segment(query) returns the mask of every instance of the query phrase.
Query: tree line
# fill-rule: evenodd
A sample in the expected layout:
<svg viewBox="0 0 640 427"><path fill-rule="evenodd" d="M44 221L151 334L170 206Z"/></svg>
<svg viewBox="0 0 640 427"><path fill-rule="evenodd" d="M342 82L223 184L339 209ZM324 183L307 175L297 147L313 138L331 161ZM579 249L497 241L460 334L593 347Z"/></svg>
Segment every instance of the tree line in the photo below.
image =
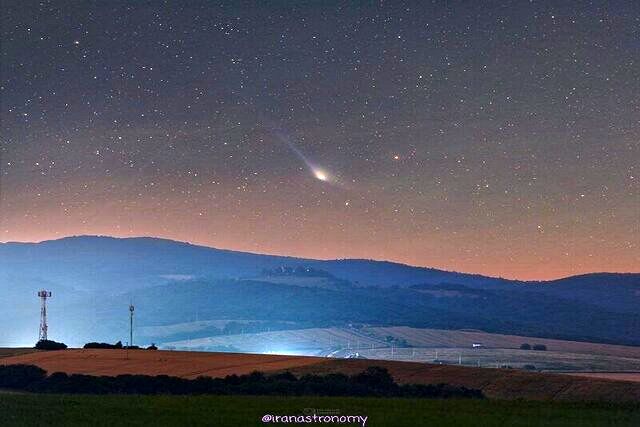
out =
<svg viewBox="0 0 640 427"><path fill-rule="evenodd" d="M223 378L199 377L193 380L163 375L158 376L138 375L96 376L58 372L48 375L46 371L34 365L0 365L0 388L40 393L119 394L140 394L144 395L157 394L184 395L209 394L218 395L273 395L296 396L306 395L323 396L362 396L436 398L484 398L482 391L444 384L429 385L419 384L397 384L385 368L371 367L360 373L350 376L339 373L323 375L306 375L298 377L289 372L267 375L257 371L244 375L231 375Z"/></svg>

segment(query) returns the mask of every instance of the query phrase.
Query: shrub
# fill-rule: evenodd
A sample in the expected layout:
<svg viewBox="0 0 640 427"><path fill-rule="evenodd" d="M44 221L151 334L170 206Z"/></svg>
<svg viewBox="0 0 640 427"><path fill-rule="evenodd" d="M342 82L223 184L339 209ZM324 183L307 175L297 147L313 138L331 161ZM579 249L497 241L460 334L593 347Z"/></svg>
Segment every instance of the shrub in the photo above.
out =
<svg viewBox="0 0 640 427"><path fill-rule="evenodd" d="M41 340L36 343L36 344L34 348L41 350L62 350L67 348L66 344L57 342L50 340Z"/></svg>
<svg viewBox="0 0 640 427"><path fill-rule="evenodd" d="M520 349L523 350L531 350L531 345L527 343L523 343L522 345L521 343Z"/></svg>
<svg viewBox="0 0 640 427"><path fill-rule="evenodd" d="M354 376L352 381L365 386L369 389L384 392L393 389L396 385L393 378L385 368L372 366L368 368L363 372Z"/></svg>
<svg viewBox="0 0 640 427"><path fill-rule="evenodd" d="M18 364L16 365L12 365L0 366L0 388L17 389L25 389L34 383L41 381L46 378L46 371L37 366L31 365Z"/></svg>
<svg viewBox="0 0 640 427"><path fill-rule="evenodd" d="M537 351L546 351L547 349L546 345L540 344L534 344L532 348Z"/></svg>
<svg viewBox="0 0 640 427"><path fill-rule="evenodd" d="M123 348L122 343L123 342L119 341L115 344L102 343L94 342L86 343L83 348L88 349L121 349Z"/></svg>

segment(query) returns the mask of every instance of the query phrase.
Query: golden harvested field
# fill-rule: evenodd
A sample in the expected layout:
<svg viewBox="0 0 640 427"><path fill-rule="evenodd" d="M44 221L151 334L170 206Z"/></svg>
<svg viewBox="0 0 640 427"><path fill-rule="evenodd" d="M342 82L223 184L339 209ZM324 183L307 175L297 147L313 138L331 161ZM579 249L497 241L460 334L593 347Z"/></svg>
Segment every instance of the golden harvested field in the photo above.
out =
<svg viewBox="0 0 640 427"><path fill-rule="evenodd" d="M0 348L0 359L6 357L14 356L36 352L39 351L33 348Z"/></svg>
<svg viewBox="0 0 640 427"><path fill-rule="evenodd" d="M640 372L586 372L582 373L569 373L568 375L591 378L598 378L615 380L622 381L627 381L640 382Z"/></svg>
<svg viewBox="0 0 640 427"><path fill-rule="evenodd" d="M444 383L471 388L481 389L488 398L511 399L594 401L640 401L640 384L632 382L580 377L558 374L534 373L510 369L477 368L460 366L427 364L423 363L354 359L335 359L319 364L315 364L292 369L295 374L340 372L350 374L360 372L368 366L374 365L387 368L396 380L401 383L410 383L433 384Z"/></svg>
<svg viewBox="0 0 640 427"><path fill-rule="evenodd" d="M60 372L110 376L124 374L167 375L189 378L201 376L221 377L233 374L245 374L257 370L266 372L275 371L317 363L323 360L318 358L252 354L217 353L137 350L71 349L70 350L39 352L4 358L0 359L0 364L31 364L39 366L50 373Z"/></svg>
<svg viewBox="0 0 640 427"><path fill-rule="evenodd" d="M52 373L58 371L96 375L138 374L157 375L163 374L191 378L203 375L217 377L233 374L245 374L257 370L267 372L288 370L297 374L342 372L348 374L360 372L370 366L386 367L398 382L430 384L445 383L483 390L487 397L507 399L521 398L532 399L613 401L640 401L640 383L578 377L567 375L532 373L514 370L464 367L408 362L354 359L338 359L307 357L247 354L130 350L127 355L127 350L72 349L62 351L40 352L2 358L0 364L35 364Z"/></svg>

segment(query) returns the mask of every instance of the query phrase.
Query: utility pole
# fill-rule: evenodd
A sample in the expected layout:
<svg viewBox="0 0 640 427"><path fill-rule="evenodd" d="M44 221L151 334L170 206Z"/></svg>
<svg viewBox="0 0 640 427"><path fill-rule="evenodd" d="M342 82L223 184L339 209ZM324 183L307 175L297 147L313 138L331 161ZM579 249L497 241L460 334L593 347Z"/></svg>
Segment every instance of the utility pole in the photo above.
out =
<svg viewBox="0 0 640 427"><path fill-rule="evenodd" d="M41 311L40 320L39 337L39 341L47 340L48 338L47 310L46 305L46 300L52 296L52 294L50 291L42 290L37 294L41 301Z"/></svg>
<svg viewBox="0 0 640 427"><path fill-rule="evenodd" d="M133 344L133 327L134 307L131 303L129 306L130 316L130 338L128 347L132 346Z"/></svg>

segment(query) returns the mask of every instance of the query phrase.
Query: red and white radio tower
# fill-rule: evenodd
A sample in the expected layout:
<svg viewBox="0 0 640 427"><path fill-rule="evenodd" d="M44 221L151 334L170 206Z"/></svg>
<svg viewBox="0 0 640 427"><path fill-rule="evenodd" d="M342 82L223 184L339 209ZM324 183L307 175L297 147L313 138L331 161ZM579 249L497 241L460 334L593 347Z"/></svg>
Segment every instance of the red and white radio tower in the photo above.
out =
<svg viewBox="0 0 640 427"><path fill-rule="evenodd" d="M41 300L41 311L40 322L39 337L39 341L47 340L47 334L48 328L47 321L47 317L46 300L52 296L52 294L50 291L42 290L38 292L38 296Z"/></svg>

